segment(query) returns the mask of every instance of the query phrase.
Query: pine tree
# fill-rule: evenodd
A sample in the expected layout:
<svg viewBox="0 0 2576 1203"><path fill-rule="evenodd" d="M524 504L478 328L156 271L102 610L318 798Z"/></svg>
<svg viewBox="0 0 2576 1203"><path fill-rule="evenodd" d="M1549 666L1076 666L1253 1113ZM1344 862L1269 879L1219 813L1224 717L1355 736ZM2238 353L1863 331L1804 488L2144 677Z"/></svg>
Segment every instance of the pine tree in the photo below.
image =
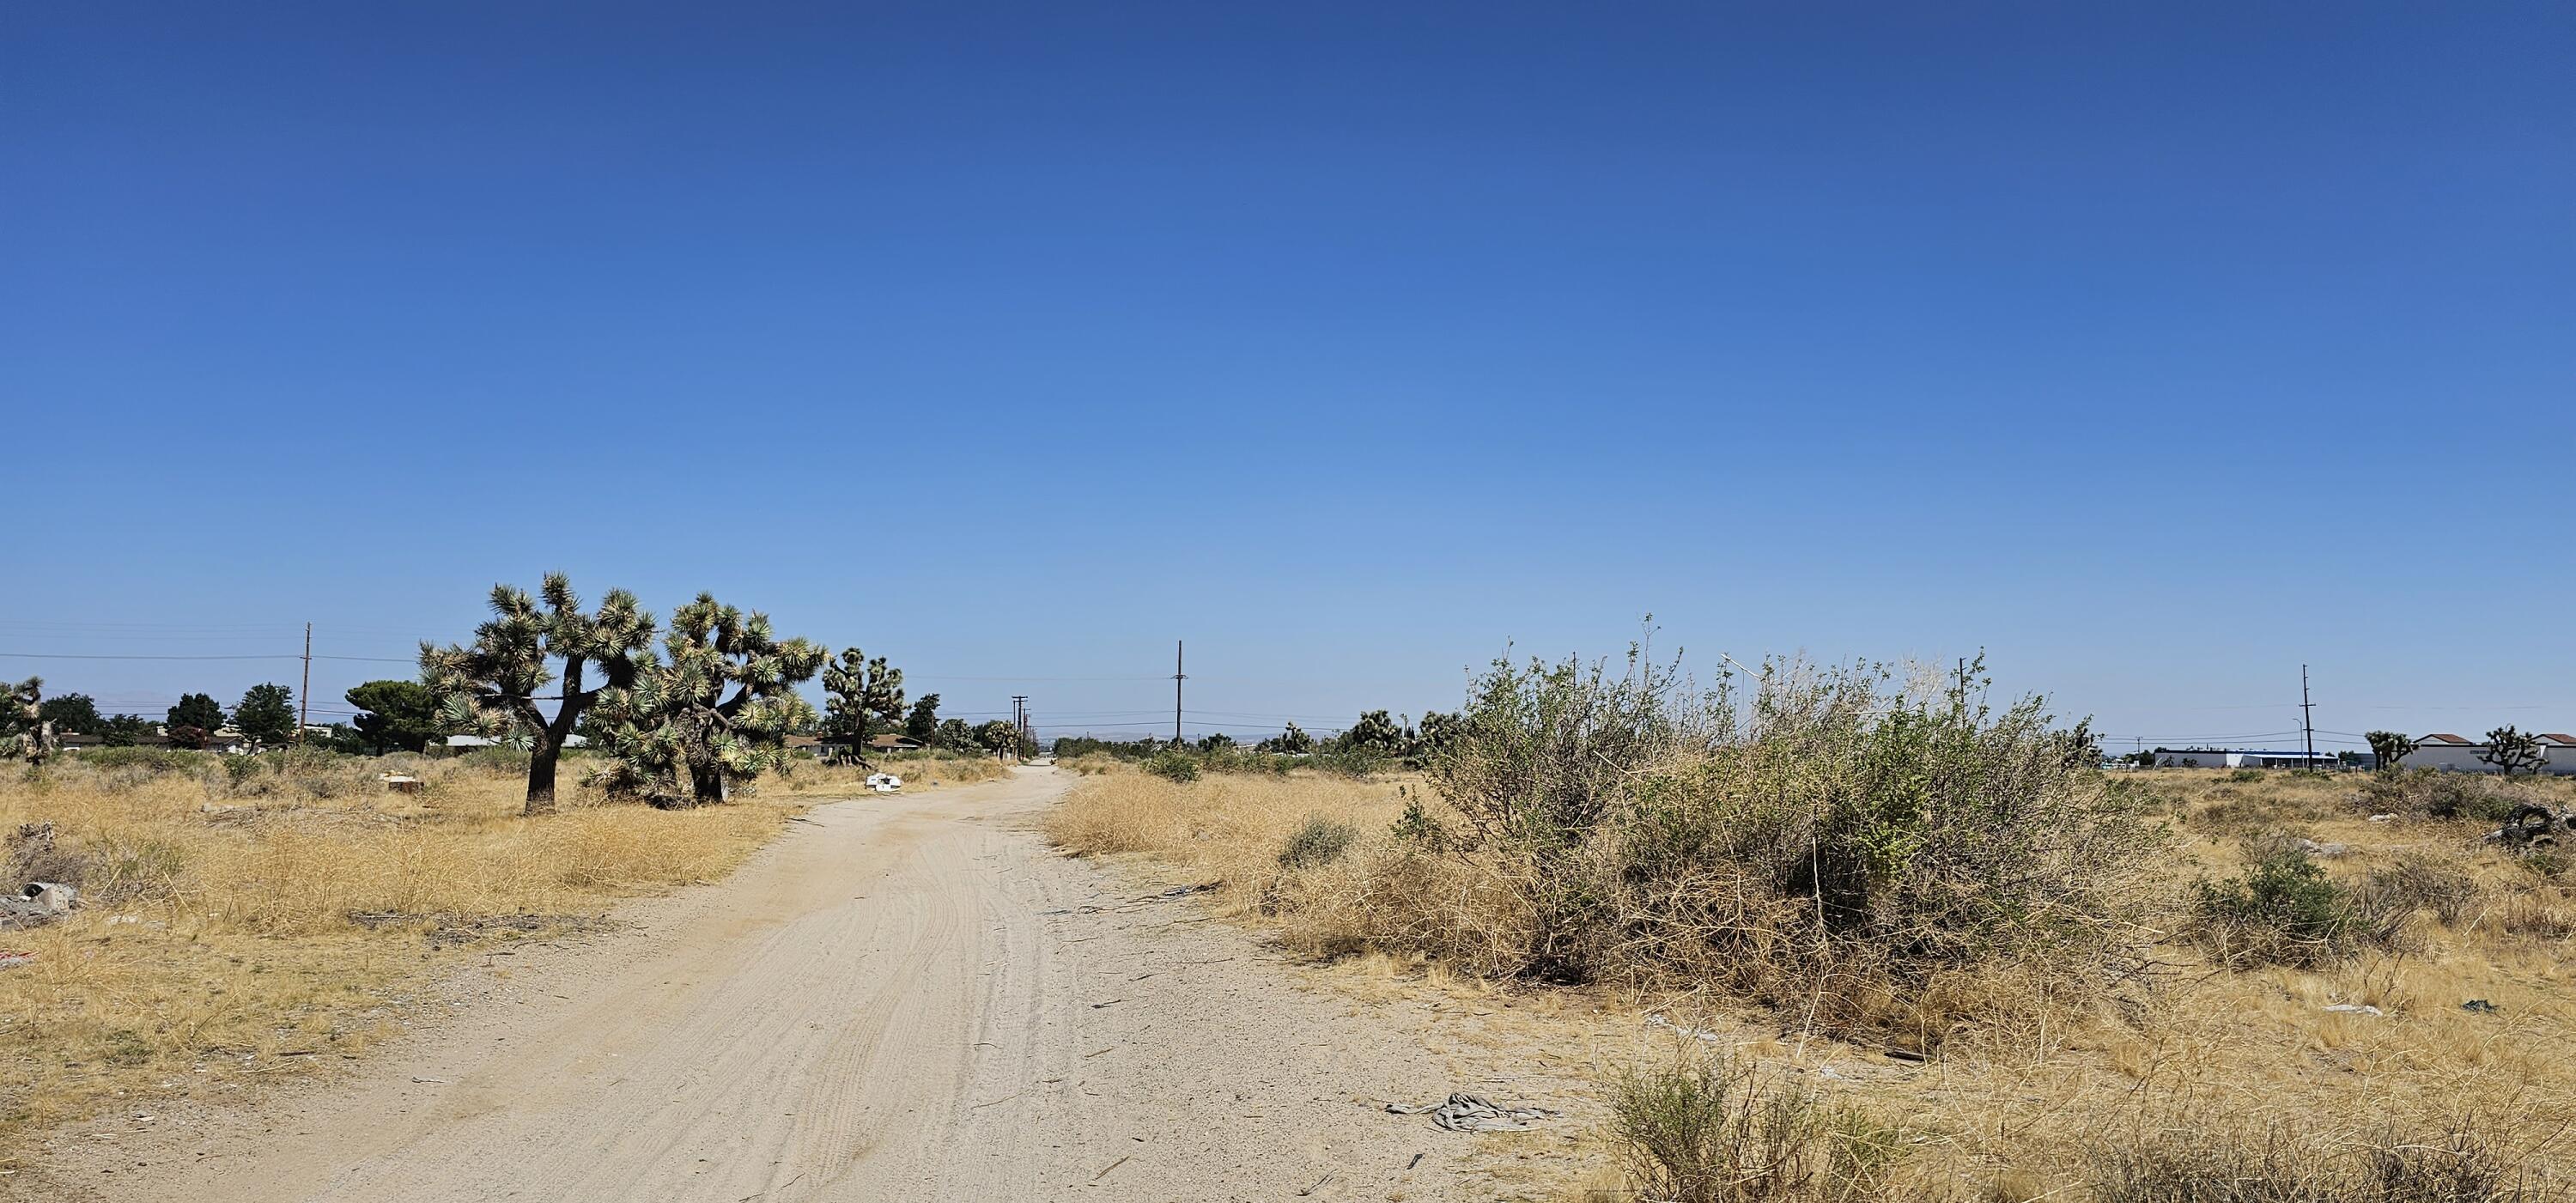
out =
<svg viewBox="0 0 2576 1203"><path fill-rule="evenodd" d="M940 723L936 712L941 699L939 694L924 695L913 703L905 724L905 735L926 748L937 742Z"/></svg>
<svg viewBox="0 0 2576 1203"><path fill-rule="evenodd" d="M723 801L732 783L785 764L785 735L817 718L812 706L796 693L796 686L816 676L828 653L802 638L777 640L765 613L744 614L704 593L675 612L663 646L666 659L642 662L628 686L609 689L599 698L597 723L616 761L599 779L614 792L639 797L661 808L680 808Z"/></svg>
<svg viewBox="0 0 2576 1203"><path fill-rule="evenodd" d="M428 688L414 681L378 680L363 683L344 692L344 701L361 712L352 720L355 731L378 756L394 750L421 752L435 733L436 705Z"/></svg>
<svg viewBox="0 0 2576 1203"><path fill-rule="evenodd" d="M530 743L530 767L523 815L537 815L554 810L556 770L561 749L585 711L607 691L632 682L639 654L647 654L655 620L627 590L610 590L597 611L585 614L564 573L551 573L542 585L543 607L515 586L495 585L488 601L494 617L478 626L474 645L438 647L424 641L420 651L421 678L438 701L440 721L461 732L523 735ZM550 717L539 706L548 684L560 681L556 712ZM595 667L604 678L600 686L588 687L588 673ZM559 674L549 667L558 660L563 665Z"/></svg>
<svg viewBox="0 0 2576 1203"><path fill-rule="evenodd" d="M297 717L292 705L292 691L279 683L262 683L247 690L233 712L233 724L255 748L269 748L282 746L290 741L297 727Z"/></svg>
<svg viewBox="0 0 2576 1203"><path fill-rule="evenodd" d="M206 746L212 733L225 725L226 717L220 705L207 693L182 694L178 703L169 709L166 716L165 735L175 746L201 749Z"/></svg>

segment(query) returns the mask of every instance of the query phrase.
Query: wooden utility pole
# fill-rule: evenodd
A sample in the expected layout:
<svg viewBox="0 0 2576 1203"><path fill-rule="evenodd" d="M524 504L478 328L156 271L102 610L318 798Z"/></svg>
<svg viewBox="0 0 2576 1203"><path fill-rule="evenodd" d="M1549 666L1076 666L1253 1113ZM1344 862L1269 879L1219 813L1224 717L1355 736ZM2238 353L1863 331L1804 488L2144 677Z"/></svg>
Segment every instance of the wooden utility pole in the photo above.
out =
<svg viewBox="0 0 2576 1203"><path fill-rule="evenodd" d="M2310 699L2308 677L2308 665L2302 664L2302 694L2303 732L2305 739L2305 751L2309 769L2314 767L2313 708Z"/></svg>
<svg viewBox="0 0 2576 1203"><path fill-rule="evenodd" d="M305 730L309 717L310 666L311 659L312 623L308 621L305 625L304 648L302 659L302 675L298 698L298 724L294 742L299 746L304 742Z"/></svg>
<svg viewBox="0 0 2576 1203"><path fill-rule="evenodd" d="M1186 679L1183 670L1183 641L1176 640L1175 672L1173 678L1175 685L1175 722L1173 740L1176 744L1182 742L1182 682Z"/></svg>

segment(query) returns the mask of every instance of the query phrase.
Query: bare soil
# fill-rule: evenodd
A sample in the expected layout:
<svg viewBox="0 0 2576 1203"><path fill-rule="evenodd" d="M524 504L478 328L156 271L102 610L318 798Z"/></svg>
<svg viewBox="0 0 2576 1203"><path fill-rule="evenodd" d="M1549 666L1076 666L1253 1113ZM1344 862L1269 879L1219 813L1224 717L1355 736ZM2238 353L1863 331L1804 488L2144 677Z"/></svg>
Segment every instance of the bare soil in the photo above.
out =
<svg viewBox="0 0 2576 1203"><path fill-rule="evenodd" d="M1002 781L915 797L874 797L824 804L725 881L619 908L617 929L491 957L448 982L438 1012L341 1075L226 1108L149 1106L58 1132L0 1195L68 1201L387 1200L985 1200L1454 1199L1495 1197L1495 1179L1479 1167L1545 1137L1466 1136L1383 1110L1467 1089L1566 1108L1576 1084L1547 1075L1481 1082L1454 1012L1403 997L1372 1004L1301 982L1304 973L1235 927L1207 921L1193 894L1173 896L1047 849L1030 824L1072 776L1034 767Z"/></svg>

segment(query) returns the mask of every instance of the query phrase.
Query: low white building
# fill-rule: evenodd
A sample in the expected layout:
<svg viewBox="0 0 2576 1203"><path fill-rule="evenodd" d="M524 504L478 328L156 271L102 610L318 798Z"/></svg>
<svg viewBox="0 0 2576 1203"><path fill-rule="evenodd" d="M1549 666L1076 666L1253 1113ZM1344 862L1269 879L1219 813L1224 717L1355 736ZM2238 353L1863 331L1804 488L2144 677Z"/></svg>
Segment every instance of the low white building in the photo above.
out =
<svg viewBox="0 0 2576 1203"><path fill-rule="evenodd" d="M2159 747L2154 752L2156 767L2172 768L2335 768L2339 762L2333 753L2310 754L2303 751L2281 751L2207 748L2171 749Z"/></svg>
<svg viewBox="0 0 2576 1203"><path fill-rule="evenodd" d="M2492 745L2450 733L2434 733L2417 739L2401 767L2477 773L2496 773L2499 767L2483 759ZM2544 758L2538 772L2560 775L2576 774L2576 736L2560 733L2540 733L2536 736Z"/></svg>

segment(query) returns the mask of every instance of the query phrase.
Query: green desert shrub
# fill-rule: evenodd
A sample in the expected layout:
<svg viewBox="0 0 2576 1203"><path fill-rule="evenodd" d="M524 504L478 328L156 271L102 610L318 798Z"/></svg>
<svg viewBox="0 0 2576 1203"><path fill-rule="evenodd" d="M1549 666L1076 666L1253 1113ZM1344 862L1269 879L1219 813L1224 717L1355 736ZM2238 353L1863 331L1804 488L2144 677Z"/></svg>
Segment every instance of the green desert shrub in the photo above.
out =
<svg viewBox="0 0 2576 1203"><path fill-rule="evenodd" d="M1278 862L1283 868L1298 869L1317 867L1338 860L1355 840L1358 832L1349 824L1315 816L1308 819L1286 842L1278 856Z"/></svg>
<svg viewBox="0 0 2576 1203"><path fill-rule="evenodd" d="M1928 986L2010 974L2057 993L2106 982L2137 967L2149 951L2150 859L2168 837L2146 812L2151 796L2107 785L2086 725L2058 726L2035 697L1996 711L1980 703L1966 673L1935 687L1906 686L1888 668L1771 663L1743 697L1733 683L1702 693L1633 656L1625 673L1576 662L1495 665L1477 684L1430 776L1464 821L1462 851L1509 900L1510 940L1495 921L1475 923L1471 954L1490 972L1575 980L1676 978L1721 983L1796 1009L1801 1020L1832 1029L1893 1019L1921 1028L1952 1022L1932 1012L1957 993Z"/></svg>
<svg viewBox="0 0 2576 1203"><path fill-rule="evenodd" d="M2389 813L2437 819L2466 818L2490 822L2500 821L2525 800L2516 790L2485 775L2437 771L2429 767L2373 773L2362 785L2358 800L2373 813Z"/></svg>
<svg viewBox="0 0 2576 1203"><path fill-rule="evenodd" d="M1171 781L1186 783L1198 780L1201 774L1201 766L1197 757L1183 750L1173 748L1157 753L1143 762L1144 771Z"/></svg>
<svg viewBox="0 0 2576 1203"><path fill-rule="evenodd" d="M2244 874L2218 883L2204 880L2195 887L2194 907L2200 939L2216 959L2234 965L2265 963L2315 967L2341 960L2367 945L2391 943L2402 915L2389 915L2330 878L2312 858L2295 850L2270 853Z"/></svg>

